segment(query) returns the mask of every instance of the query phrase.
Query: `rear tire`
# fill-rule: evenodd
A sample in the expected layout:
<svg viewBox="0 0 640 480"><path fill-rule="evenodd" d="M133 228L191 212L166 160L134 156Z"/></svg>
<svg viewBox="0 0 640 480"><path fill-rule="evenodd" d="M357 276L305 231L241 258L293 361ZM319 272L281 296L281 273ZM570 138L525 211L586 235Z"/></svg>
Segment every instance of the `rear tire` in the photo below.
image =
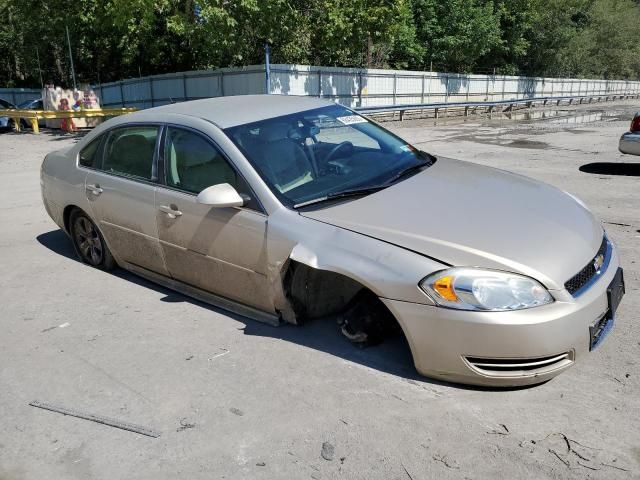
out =
<svg viewBox="0 0 640 480"><path fill-rule="evenodd" d="M101 270L108 271L116 268L116 263L105 241L103 236L95 224L83 211L76 209L71 214L69 222L70 229L70 233L75 251L79 258L85 263Z"/></svg>

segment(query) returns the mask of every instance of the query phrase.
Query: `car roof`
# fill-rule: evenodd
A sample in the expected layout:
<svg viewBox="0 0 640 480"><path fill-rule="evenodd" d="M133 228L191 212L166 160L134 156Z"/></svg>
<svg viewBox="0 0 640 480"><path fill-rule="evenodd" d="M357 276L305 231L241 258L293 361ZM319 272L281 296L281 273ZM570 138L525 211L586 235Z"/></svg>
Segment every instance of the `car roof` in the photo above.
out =
<svg viewBox="0 0 640 480"><path fill-rule="evenodd" d="M159 121L158 114L162 113L187 115L203 119L214 123L222 129L317 108L333 105L335 103L325 100L308 96L276 95L241 95L210 98L183 102L143 110L127 116L129 120L133 121L135 117L146 117L153 114Z"/></svg>

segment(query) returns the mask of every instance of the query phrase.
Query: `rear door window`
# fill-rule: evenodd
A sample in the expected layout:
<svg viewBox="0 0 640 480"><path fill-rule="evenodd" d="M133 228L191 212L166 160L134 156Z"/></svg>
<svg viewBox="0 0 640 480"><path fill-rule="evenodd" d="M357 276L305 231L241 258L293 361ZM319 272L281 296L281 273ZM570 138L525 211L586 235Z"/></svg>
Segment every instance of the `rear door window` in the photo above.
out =
<svg viewBox="0 0 640 480"><path fill-rule="evenodd" d="M117 129L111 132L106 142L102 168L105 172L123 176L146 180L154 180L154 154L159 132L158 126L134 126Z"/></svg>

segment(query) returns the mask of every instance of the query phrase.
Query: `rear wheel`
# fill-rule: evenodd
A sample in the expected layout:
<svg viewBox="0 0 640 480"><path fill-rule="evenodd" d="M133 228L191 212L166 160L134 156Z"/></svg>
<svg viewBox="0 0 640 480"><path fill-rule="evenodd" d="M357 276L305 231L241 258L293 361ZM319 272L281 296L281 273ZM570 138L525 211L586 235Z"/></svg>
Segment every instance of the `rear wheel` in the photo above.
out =
<svg viewBox="0 0 640 480"><path fill-rule="evenodd" d="M101 233L95 224L85 213L80 210L76 210L71 214L70 221L70 231L74 247L77 254L83 262L102 270L111 270L116 266L115 261L108 248Z"/></svg>

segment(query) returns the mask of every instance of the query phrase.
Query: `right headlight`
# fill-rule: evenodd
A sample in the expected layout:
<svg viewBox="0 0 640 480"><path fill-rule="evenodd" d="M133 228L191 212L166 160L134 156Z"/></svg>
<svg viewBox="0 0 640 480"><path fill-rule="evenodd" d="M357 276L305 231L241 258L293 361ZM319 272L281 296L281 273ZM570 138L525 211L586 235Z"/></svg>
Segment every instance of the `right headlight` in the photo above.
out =
<svg viewBox="0 0 640 480"><path fill-rule="evenodd" d="M474 268L465 268L455 267L430 274L420 282L420 287L439 305L450 308L465 310L492 311L508 311L524 309L548 304L554 301L552 296L544 286L532 278L507 272Z"/></svg>

